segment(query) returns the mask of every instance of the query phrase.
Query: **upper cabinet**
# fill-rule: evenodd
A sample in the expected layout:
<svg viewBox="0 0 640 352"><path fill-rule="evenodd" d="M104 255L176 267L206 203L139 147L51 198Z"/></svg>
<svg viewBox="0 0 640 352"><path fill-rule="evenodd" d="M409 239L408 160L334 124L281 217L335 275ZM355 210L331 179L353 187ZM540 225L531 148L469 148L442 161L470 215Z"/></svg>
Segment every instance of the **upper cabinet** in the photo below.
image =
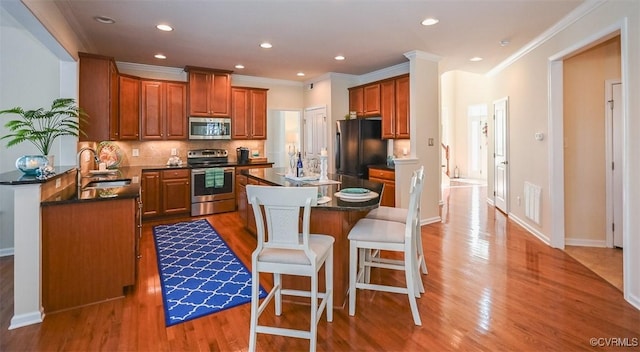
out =
<svg viewBox="0 0 640 352"><path fill-rule="evenodd" d="M350 111L355 111L358 117L381 117L382 121L382 139L406 139L410 138L409 133L409 75L407 74L375 82L360 86L349 88L349 103Z"/></svg>
<svg viewBox="0 0 640 352"><path fill-rule="evenodd" d="M140 104L140 81L137 77L121 75L119 79L119 140L139 140Z"/></svg>
<svg viewBox="0 0 640 352"><path fill-rule="evenodd" d="M380 83L381 87L381 106L382 128L382 139L406 139L410 138L409 131L409 75L404 75L395 78L386 80Z"/></svg>
<svg viewBox="0 0 640 352"><path fill-rule="evenodd" d="M232 134L232 139L266 139L267 135L266 131L267 123L267 89L239 87L233 87L231 96L232 100L231 116L232 126L231 130Z"/></svg>
<svg viewBox="0 0 640 352"><path fill-rule="evenodd" d="M142 140L179 140L187 138L187 117L186 113L187 97L187 85L181 82L141 80L141 116Z"/></svg>
<svg viewBox="0 0 640 352"><path fill-rule="evenodd" d="M119 139L118 100L118 71L113 58L83 53L79 53L80 60L79 69L79 95L78 106L84 110L87 115L86 119L80 122L80 132L79 141L94 141L115 140Z"/></svg>
<svg viewBox="0 0 640 352"><path fill-rule="evenodd" d="M231 114L231 71L215 70L188 66L184 69L188 71L189 81L189 116L212 117L229 117Z"/></svg>

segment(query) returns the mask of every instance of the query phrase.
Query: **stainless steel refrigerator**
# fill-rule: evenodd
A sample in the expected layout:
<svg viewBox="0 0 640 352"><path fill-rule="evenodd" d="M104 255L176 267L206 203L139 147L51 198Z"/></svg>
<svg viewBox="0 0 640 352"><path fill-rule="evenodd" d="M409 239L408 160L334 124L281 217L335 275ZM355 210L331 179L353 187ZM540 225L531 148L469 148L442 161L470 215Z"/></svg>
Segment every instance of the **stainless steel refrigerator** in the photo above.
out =
<svg viewBox="0 0 640 352"><path fill-rule="evenodd" d="M377 119L353 119L336 121L337 129L335 140L335 159L336 173L341 174L355 176L361 178L368 178L368 165L385 164L387 151L387 141L381 139L381 120Z"/></svg>

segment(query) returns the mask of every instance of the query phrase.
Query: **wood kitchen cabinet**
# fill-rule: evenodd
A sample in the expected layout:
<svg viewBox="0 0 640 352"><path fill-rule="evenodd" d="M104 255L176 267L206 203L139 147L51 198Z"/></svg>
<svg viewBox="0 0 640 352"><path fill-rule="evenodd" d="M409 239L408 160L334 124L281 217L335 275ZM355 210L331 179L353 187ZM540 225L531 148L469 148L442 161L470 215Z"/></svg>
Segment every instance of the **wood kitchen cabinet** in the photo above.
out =
<svg viewBox="0 0 640 352"><path fill-rule="evenodd" d="M406 139L410 138L409 131L409 75L405 75L380 82L381 90L381 106L382 128L382 139Z"/></svg>
<svg viewBox="0 0 640 352"><path fill-rule="evenodd" d="M149 80L141 80L141 112L142 140L180 140L187 139L187 117L186 113L187 99L187 84L180 82L176 82Z"/></svg>
<svg viewBox="0 0 640 352"><path fill-rule="evenodd" d="M85 119L80 121L80 128L79 141L96 141L119 140L119 86L118 71L114 60L108 57L84 53L79 53L79 92L78 105L87 115Z"/></svg>
<svg viewBox="0 0 640 352"><path fill-rule="evenodd" d="M189 95L188 99L189 111L189 116L212 117L229 117L231 113L231 71L217 70L188 66L184 68L188 72L189 88Z"/></svg>
<svg viewBox="0 0 640 352"><path fill-rule="evenodd" d="M137 77L121 75L119 79L119 140L139 140L140 118L140 81Z"/></svg>
<svg viewBox="0 0 640 352"><path fill-rule="evenodd" d="M369 167L369 180L385 184L384 186L380 202L380 205L383 206L395 207L395 171L390 169L374 167Z"/></svg>
<svg viewBox="0 0 640 352"><path fill-rule="evenodd" d="M138 202L133 198L102 201L70 203L42 206L42 303L45 313L50 313L124 296L123 287L134 285L136 273L136 240L138 229L136 218Z"/></svg>
<svg viewBox="0 0 640 352"><path fill-rule="evenodd" d="M232 131L232 139L267 139L266 129L267 123L267 93L268 89L240 87L232 87L231 94L232 106L231 110L232 124L231 133Z"/></svg>
<svg viewBox="0 0 640 352"><path fill-rule="evenodd" d="M355 111L357 117L378 117L381 113L381 87L379 82L372 83L356 87L349 88L349 111Z"/></svg>
<svg viewBox="0 0 640 352"><path fill-rule="evenodd" d="M191 210L190 181L190 173L189 169L174 169L176 170L152 171L146 171L142 173L142 179L141 184L142 188L143 212L143 218L147 219L155 217L169 216L189 214Z"/></svg>

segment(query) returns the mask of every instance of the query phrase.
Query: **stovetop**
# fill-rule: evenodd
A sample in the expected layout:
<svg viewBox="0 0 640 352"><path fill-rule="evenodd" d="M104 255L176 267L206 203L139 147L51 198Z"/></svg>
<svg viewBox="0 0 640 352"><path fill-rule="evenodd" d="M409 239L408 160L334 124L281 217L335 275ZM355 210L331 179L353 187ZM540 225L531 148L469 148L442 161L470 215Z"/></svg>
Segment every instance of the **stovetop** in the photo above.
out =
<svg viewBox="0 0 640 352"><path fill-rule="evenodd" d="M195 150L189 150L187 156L187 161L188 165L193 166L206 166L222 164L228 163L228 151L225 149L197 149Z"/></svg>

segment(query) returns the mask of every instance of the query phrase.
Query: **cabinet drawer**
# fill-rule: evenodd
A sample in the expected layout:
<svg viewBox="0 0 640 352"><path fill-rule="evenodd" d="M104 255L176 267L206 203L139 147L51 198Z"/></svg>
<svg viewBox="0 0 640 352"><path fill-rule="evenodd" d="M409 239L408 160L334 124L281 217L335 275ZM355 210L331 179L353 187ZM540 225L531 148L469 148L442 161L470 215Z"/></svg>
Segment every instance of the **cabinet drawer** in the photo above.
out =
<svg viewBox="0 0 640 352"><path fill-rule="evenodd" d="M369 171L369 178L378 178L380 179L387 180L395 182L395 172L391 170L378 169L374 168L370 168Z"/></svg>
<svg viewBox="0 0 640 352"><path fill-rule="evenodd" d="M162 175L163 179L174 179L185 178L189 178L189 173L190 173L189 169L179 169L177 170L166 170L162 172Z"/></svg>

